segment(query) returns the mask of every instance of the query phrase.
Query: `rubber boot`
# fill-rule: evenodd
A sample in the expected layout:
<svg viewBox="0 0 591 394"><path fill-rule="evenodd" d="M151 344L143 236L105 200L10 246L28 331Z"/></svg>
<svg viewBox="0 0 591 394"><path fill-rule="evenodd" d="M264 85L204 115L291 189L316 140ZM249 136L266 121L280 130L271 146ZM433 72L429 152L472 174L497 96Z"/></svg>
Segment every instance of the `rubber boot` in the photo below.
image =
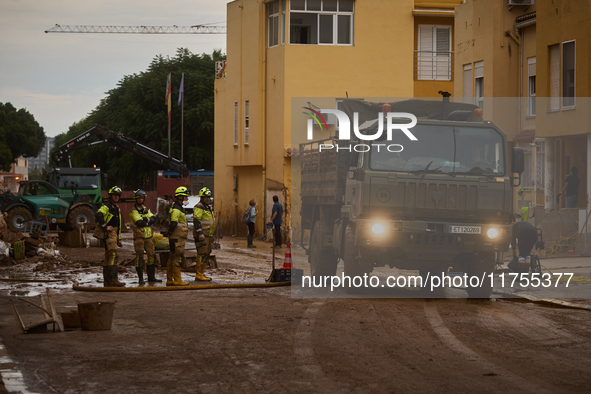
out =
<svg viewBox="0 0 591 394"><path fill-rule="evenodd" d="M174 279L173 284L175 286L186 286L189 284L187 283L182 281L180 266L174 265L173 268L173 275Z"/></svg>
<svg viewBox="0 0 591 394"><path fill-rule="evenodd" d="M139 284L145 284L145 282L143 276L144 268L144 264L140 265L142 266L136 267L136 271L138 275L139 280L138 281Z"/></svg>
<svg viewBox="0 0 591 394"><path fill-rule="evenodd" d="M199 256L199 260L197 263L196 268L196 272L195 281L211 281L212 279L208 277L206 277L204 273L205 269L205 261L201 260L205 258L201 256Z"/></svg>
<svg viewBox="0 0 591 394"><path fill-rule="evenodd" d="M174 286L173 269L173 264L171 260L169 258L169 261L167 263L167 277L166 286Z"/></svg>
<svg viewBox="0 0 591 394"><path fill-rule="evenodd" d="M118 266L116 265L112 265L114 266L109 266L110 271L111 275L110 275L112 280L111 281L110 286L115 287L123 287L127 284L118 281Z"/></svg>
<svg viewBox="0 0 591 394"><path fill-rule="evenodd" d="M247 243L248 243L247 247L250 248L256 248L256 247L253 243L253 237L252 235L248 235L247 238Z"/></svg>
<svg viewBox="0 0 591 394"><path fill-rule="evenodd" d="M111 283L110 272L109 266L103 266L103 271L104 287L111 287Z"/></svg>
<svg viewBox="0 0 591 394"><path fill-rule="evenodd" d="M155 264L151 263L153 264L148 264L147 267L148 281L149 283L154 282L162 282L162 280L158 279L155 278ZM148 262L150 263L150 255L148 258ZM153 256L152 259L153 261Z"/></svg>

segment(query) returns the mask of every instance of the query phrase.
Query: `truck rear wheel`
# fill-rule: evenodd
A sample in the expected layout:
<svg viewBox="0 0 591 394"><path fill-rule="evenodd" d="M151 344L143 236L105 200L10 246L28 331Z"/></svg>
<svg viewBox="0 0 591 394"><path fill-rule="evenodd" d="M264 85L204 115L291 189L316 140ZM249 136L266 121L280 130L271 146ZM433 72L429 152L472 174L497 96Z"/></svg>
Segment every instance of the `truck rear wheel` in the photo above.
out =
<svg viewBox="0 0 591 394"><path fill-rule="evenodd" d="M322 225L320 221L317 221L314 226L311 234L310 245L310 253L309 260L312 276L334 276L337 270L338 260L333 250L329 248L322 248Z"/></svg>
<svg viewBox="0 0 591 394"><path fill-rule="evenodd" d="M73 229L77 229L83 225L88 223L89 224L95 224L95 216L93 211L90 207L84 206L80 206L75 208L68 214L67 223L68 227Z"/></svg>
<svg viewBox="0 0 591 394"><path fill-rule="evenodd" d="M27 208L23 207L15 207L8 212L8 225L11 231L17 233L22 231L25 222L29 221L33 219L33 215L31 213Z"/></svg>
<svg viewBox="0 0 591 394"><path fill-rule="evenodd" d="M488 253L480 253L473 255L466 268L466 272L468 275L468 282L466 288L466 292L470 298L490 298L493 288L491 279L489 275L494 272L495 264L495 256L493 251ZM472 276L473 277L477 277L479 282L477 286L470 286ZM475 285L477 279L473 279ZM484 282L483 279L483 274L484 276Z"/></svg>

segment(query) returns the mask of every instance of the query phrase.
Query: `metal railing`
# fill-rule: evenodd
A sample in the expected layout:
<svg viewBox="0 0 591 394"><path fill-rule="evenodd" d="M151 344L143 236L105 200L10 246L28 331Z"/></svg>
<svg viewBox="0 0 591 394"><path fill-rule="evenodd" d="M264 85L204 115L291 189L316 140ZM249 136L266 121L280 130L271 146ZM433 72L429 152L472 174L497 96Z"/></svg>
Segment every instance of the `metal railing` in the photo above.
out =
<svg viewBox="0 0 591 394"><path fill-rule="evenodd" d="M449 81L453 80L453 72L454 52L414 51L414 80L434 80Z"/></svg>

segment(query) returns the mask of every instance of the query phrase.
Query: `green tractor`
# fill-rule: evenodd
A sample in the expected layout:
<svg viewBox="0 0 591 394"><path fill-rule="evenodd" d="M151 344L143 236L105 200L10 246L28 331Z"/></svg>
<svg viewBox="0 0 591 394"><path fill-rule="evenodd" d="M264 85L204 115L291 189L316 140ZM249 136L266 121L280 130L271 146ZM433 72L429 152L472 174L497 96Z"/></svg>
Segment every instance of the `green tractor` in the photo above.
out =
<svg viewBox="0 0 591 394"><path fill-rule="evenodd" d="M86 223L95 223L95 217L94 212L95 208L94 199L91 195L78 193L76 184L72 185L72 190L70 194L64 193L51 183L37 180L27 182L20 187L18 195L14 195L8 191L0 194L0 209L3 213L11 231L19 232L24 229L26 222L33 220L45 222L52 227L58 226L63 230L73 230Z"/></svg>

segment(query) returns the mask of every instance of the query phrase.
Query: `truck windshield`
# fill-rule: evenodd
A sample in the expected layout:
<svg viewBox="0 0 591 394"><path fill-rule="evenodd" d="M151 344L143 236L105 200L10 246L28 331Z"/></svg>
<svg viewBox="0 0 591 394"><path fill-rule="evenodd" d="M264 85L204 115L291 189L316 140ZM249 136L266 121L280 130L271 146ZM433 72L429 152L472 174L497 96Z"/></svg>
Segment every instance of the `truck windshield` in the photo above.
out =
<svg viewBox="0 0 591 394"><path fill-rule="evenodd" d="M400 172L427 171L437 173L464 174L480 174L505 175L505 164L503 140L502 136L492 128L483 127L449 126L419 124L412 129L412 133L417 137L417 141L409 141L403 145L403 150L398 153L392 153L384 147L380 149L372 148L369 164L372 170Z"/></svg>
<svg viewBox="0 0 591 394"><path fill-rule="evenodd" d="M59 174L57 178L58 182L58 187L61 189L70 189L74 186L78 189L82 189L91 190L98 189L99 181L99 174L87 174L89 175L79 174L74 175L66 174Z"/></svg>

